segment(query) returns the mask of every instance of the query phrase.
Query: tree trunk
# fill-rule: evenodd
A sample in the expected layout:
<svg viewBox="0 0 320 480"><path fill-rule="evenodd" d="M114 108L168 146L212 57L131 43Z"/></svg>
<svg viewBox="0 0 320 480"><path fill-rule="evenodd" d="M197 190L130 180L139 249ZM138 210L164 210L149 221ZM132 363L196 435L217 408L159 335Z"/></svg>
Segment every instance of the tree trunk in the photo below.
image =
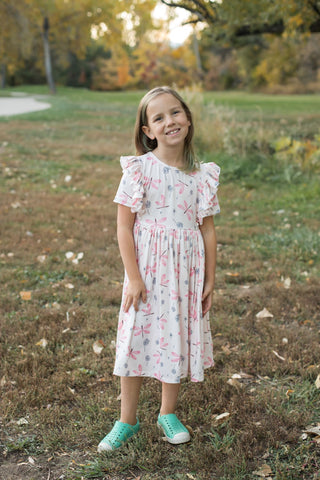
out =
<svg viewBox="0 0 320 480"><path fill-rule="evenodd" d="M199 49L199 45L198 41L195 30L192 35L193 44L194 52L196 60L197 72L201 79L203 78L203 71L200 53Z"/></svg>
<svg viewBox="0 0 320 480"><path fill-rule="evenodd" d="M6 64L2 63L1 66L0 70L1 84L1 89L4 89L6 85Z"/></svg>
<svg viewBox="0 0 320 480"><path fill-rule="evenodd" d="M43 23L43 40L44 48L45 64L46 76L49 88L51 93L54 94L56 93L56 90L52 73L52 67L50 51L49 38L49 19L45 16Z"/></svg>

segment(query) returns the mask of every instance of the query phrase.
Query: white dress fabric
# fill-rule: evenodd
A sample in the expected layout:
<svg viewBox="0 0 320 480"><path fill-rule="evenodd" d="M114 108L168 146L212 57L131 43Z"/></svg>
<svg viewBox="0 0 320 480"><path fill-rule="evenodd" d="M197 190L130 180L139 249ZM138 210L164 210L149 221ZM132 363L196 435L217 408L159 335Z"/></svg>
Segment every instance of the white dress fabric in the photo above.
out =
<svg viewBox="0 0 320 480"><path fill-rule="evenodd" d="M121 304L118 328L114 374L121 376L140 376L153 377L165 383L179 383L181 378L190 376L191 381L202 381L204 377L204 369L213 365L212 341L209 322L209 314L202 316L202 304L201 300L204 280L205 262L203 238L199 229L204 217L213 215L219 212L219 205L217 196L220 168L214 163L201 164L199 170L189 173L167 165L158 159L153 153L150 152L141 156L121 157L120 161L123 169L123 175L114 202L130 207L136 215L133 231L138 266L147 291L147 303L140 301L138 313L132 306L126 314ZM126 290L128 279L125 272L123 295Z"/></svg>

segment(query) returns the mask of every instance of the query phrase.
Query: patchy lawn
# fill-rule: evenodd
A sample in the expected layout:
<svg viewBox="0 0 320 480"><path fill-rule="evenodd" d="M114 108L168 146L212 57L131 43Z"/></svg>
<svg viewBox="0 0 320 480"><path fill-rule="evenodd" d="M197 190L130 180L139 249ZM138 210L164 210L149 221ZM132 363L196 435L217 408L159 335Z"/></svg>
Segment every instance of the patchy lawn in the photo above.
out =
<svg viewBox="0 0 320 480"><path fill-rule="evenodd" d="M112 375L123 269L116 241L116 208L113 199L121 174L119 155L133 153L131 136L140 93L101 93L63 88L55 98L49 98L53 105L51 110L0 120L0 276L0 359L0 478L5 480L104 479L179 480L274 478L278 480L320 479L320 393L318 376L320 372L319 263L319 176L317 171L301 171L275 161L272 150L261 141L261 149L235 141L219 152L208 148L207 139L197 139L198 148L206 147L205 160L214 159L222 168L220 195L221 213L216 219L219 248L215 303L211 317L216 366L207 371L203 384L183 383L177 412L192 431L192 443L175 447L163 442L156 426L161 387L155 380L145 380L138 414L143 427L140 434L124 449L111 455L98 456L95 448L119 414L119 382ZM288 136L302 127L304 134L314 135L316 122L320 121L320 100L318 95L307 106L303 97L286 97L274 111L266 96L232 95L207 94L205 99L233 107L240 123L232 126L241 133L245 124L249 137L259 109L265 138L280 136L279 125ZM276 97L268 97L273 106Z"/></svg>

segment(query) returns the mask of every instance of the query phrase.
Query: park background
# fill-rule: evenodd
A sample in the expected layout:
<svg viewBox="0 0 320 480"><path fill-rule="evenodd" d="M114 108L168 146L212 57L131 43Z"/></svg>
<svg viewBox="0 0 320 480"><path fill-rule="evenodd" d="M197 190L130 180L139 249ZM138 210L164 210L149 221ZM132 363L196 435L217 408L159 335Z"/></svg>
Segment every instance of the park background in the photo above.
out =
<svg viewBox="0 0 320 480"><path fill-rule="evenodd" d="M291 0L286 2L252 1L167 1L169 19L162 19L155 1L69 0L0 2L1 29L0 33L1 97L31 98L51 104L50 109L18 116L0 116L0 316L0 478L6 480L62 479L147 480L211 479L232 480L271 478L278 480L320 479L319 428L320 357L319 346L319 206L320 118L319 74L319 1ZM216 219L218 246L217 282L211 319L216 366L206 372L206 380L197 386L183 381L178 412L192 433L192 443L174 448L162 441L155 425L161 388L149 379L142 390L139 416L144 428L134 441L113 456L98 456L95 448L119 414L119 386L112 373L123 272L116 239L116 207L112 202L121 174L118 156L133 153L132 134L137 106L145 90L159 84L175 85L191 107L196 123L195 146L201 161L215 161L222 169L220 192L221 213ZM183 31L174 36L175 15L192 24L183 42Z"/></svg>

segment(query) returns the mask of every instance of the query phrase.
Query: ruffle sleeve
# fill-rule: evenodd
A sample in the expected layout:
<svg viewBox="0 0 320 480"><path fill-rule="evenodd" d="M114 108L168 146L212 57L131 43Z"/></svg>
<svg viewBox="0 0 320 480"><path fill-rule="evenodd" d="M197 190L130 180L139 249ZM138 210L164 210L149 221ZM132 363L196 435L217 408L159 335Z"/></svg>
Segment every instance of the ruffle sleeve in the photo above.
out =
<svg viewBox="0 0 320 480"><path fill-rule="evenodd" d="M198 212L197 219L199 224L202 225L203 221L203 218L219 213L220 211L219 203L217 195L217 191L219 183L220 167L211 161L211 163L200 164L200 173L199 171L200 178L198 184Z"/></svg>
<svg viewBox="0 0 320 480"><path fill-rule="evenodd" d="M144 191L142 165L141 157L131 156L122 156L120 159L120 163L123 171L123 175L115 197L113 202L129 207L133 213L139 212L142 213L144 209L144 204L143 200L144 196Z"/></svg>

